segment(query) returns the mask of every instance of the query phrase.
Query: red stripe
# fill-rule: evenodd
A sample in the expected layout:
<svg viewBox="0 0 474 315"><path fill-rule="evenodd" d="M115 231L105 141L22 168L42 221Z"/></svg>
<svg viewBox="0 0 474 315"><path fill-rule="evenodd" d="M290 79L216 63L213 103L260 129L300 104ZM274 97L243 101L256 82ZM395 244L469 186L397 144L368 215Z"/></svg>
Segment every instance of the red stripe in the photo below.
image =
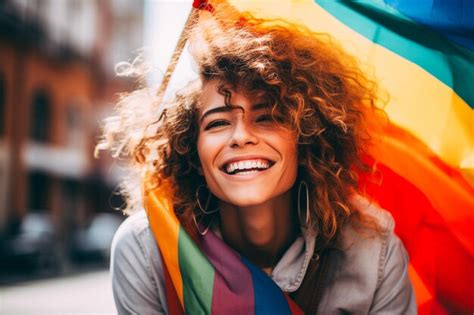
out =
<svg viewBox="0 0 474 315"><path fill-rule="evenodd" d="M181 305L175 289L172 283L171 277L167 268L166 269L166 264L162 263L165 280L166 295L167 301L168 314L173 315L184 315L184 313L183 309Z"/></svg>
<svg viewBox="0 0 474 315"><path fill-rule="evenodd" d="M474 291L472 287L474 276L472 269L474 262L473 258L454 235L452 230L439 213L450 209L436 209L422 192L411 183L383 164L378 164L378 168L383 175L383 183L379 185L361 176L361 180L366 187L366 192L384 208L391 212L396 222L396 232L402 240L410 256L411 263L436 301L442 305L452 314L474 309Z"/></svg>
<svg viewBox="0 0 474 315"><path fill-rule="evenodd" d="M303 311L300 308L291 298L287 292L284 292L284 295L286 299L290 309L292 315L304 315Z"/></svg>

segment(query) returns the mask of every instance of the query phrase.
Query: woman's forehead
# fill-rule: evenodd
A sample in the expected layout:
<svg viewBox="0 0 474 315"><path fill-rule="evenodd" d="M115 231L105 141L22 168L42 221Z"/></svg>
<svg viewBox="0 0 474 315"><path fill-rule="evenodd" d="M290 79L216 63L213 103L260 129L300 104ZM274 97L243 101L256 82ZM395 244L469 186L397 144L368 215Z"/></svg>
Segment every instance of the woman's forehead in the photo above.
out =
<svg viewBox="0 0 474 315"><path fill-rule="evenodd" d="M250 106L252 107L257 104L263 108L262 104L269 103L268 100L265 96L267 93L263 90L250 91L240 86L232 86L227 83L223 83L218 80L211 80L204 83L202 89L199 105L200 110L216 106L220 106L224 105L229 106L233 105L245 107Z"/></svg>

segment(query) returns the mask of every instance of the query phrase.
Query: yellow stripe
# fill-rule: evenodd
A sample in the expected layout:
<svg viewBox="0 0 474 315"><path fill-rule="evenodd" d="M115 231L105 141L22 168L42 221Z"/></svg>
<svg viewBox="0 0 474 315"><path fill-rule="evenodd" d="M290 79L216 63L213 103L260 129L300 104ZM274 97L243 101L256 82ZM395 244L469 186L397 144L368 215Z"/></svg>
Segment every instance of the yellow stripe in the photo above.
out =
<svg viewBox="0 0 474 315"><path fill-rule="evenodd" d="M183 289L183 285L181 273L179 268L178 253L178 241L180 224L174 212L171 199L166 196L170 196L170 188L166 185L162 185L161 187L152 191L145 196L145 207L154 236L159 246L162 259L166 265L178 297L182 306L184 306ZM145 186L144 191L148 191L147 188L148 180L145 180Z"/></svg>
<svg viewBox="0 0 474 315"><path fill-rule="evenodd" d="M442 159L449 164L469 173L474 170L474 111L450 88L421 68L417 65L395 54L383 47L375 44L343 24L324 10L311 0L276 1L262 0L251 1L231 0L232 5L243 11L248 10L260 17L282 17L305 25L315 31L329 33L342 44L343 48L351 54L357 57L366 72L374 73L381 88L390 94L390 101L385 109L392 121L409 130L426 144Z"/></svg>

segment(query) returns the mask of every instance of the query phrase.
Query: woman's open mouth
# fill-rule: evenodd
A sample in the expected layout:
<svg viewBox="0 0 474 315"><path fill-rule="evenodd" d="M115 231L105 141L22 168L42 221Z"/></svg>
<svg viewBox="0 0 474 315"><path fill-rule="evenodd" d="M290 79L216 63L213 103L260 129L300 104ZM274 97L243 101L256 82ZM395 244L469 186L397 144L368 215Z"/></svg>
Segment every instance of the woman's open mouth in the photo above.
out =
<svg viewBox="0 0 474 315"><path fill-rule="evenodd" d="M227 163L223 165L222 169L226 174L233 175L239 174L242 175L252 174L264 171L272 167L276 163L266 159L247 159L249 160L244 160Z"/></svg>

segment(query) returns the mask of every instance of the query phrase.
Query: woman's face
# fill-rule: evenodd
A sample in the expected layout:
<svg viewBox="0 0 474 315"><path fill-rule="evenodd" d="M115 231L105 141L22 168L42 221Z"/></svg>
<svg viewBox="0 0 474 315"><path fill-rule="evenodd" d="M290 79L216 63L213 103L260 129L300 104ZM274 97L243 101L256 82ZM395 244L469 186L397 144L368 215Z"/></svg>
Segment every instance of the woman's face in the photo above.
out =
<svg viewBox="0 0 474 315"><path fill-rule="evenodd" d="M212 193L224 202L240 207L260 205L289 191L294 184L297 176L297 150L295 133L278 125L272 119L269 112L270 109L263 99L248 97L240 91L231 90L230 106L226 106L224 96L218 92L219 81L213 80L204 84L198 116L199 122L199 127L197 148L203 174Z"/></svg>

